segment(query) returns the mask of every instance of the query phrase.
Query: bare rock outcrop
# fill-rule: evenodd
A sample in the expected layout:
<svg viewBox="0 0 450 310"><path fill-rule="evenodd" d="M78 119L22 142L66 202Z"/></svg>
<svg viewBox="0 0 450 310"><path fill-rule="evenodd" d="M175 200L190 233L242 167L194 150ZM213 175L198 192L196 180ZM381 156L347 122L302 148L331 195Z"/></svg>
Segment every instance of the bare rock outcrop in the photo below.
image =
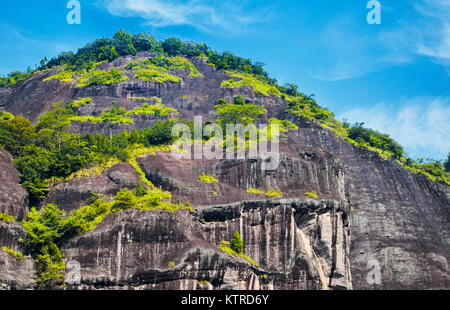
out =
<svg viewBox="0 0 450 310"><path fill-rule="evenodd" d="M6 212L19 219L20 220L26 216L28 209L28 193L19 183L19 172L15 169L12 156L1 147L0 148L0 212Z"/></svg>

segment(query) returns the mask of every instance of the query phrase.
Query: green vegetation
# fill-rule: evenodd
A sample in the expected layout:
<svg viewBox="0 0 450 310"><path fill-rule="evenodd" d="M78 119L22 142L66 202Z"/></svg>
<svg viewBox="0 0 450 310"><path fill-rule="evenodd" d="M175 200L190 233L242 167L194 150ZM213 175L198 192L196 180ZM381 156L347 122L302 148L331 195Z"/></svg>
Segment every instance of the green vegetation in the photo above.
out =
<svg viewBox="0 0 450 310"><path fill-rule="evenodd" d="M150 105L146 103L145 103L141 106L143 107L138 107L126 113L128 115L145 115L164 116L168 116L172 114L179 114L179 112L175 109L166 107L165 105L158 103L154 105Z"/></svg>
<svg viewBox="0 0 450 310"><path fill-rule="evenodd" d="M315 191L310 191L312 192L305 192L304 195L312 198L318 198L318 196Z"/></svg>
<svg viewBox="0 0 450 310"><path fill-rule="evenodd" d="M132 60L125 68L127 70L138 70L134 78L137 78L143 81L155 81L162 84L166 82L171 82L178 83L182 81L182 78L176 76L168 73L168 70L190 70L190 76L202 76L200 72L195 67L195 66L186 59L181 57L168 57L161 55L152 58L136 61Z"/></svg>
<svg viewBox="0 0 450 310"><path fill-rule="evenodd" d="M27 243L30 248L31 254L35 261L35 265L37 276L37 283L40 285L50 286L58 281L62 281L64 278L63 272L65 267L63 260L63 256L57 244L60 240L63 234L61 231L64 223L62 216L64 213L56 206L50 204L38 211L33 207L28 214L28 220L22 223L27 232L28 238Z"/></svg>
<svg viewBox="0 0 450 310"><path fill-rule="evenodd" d="M219 249L225 252L230 255L237 257L242 258L246 260L251 264L254 266L255 266L259 265L252 259L247 256L241 252L242 253L238 253L231 248L230 246L230 242L226 241L222 241L218 248Z"/></svg>
<svg viewBox="0 0 450 310"><path fill-rule="evenodd" d="M182 79L173 75L164 72L160 72L163 70L151 69L140 69L134 77L135 78L139 79L146 82L150 81L154 81L163 84L166 82L171 82L178 83L182 81Z"/></svg>
<svg viewBox="0 0 450 310"><path fill-rule="evenodd" d="M265 193L264 191L259 189L249 188L247 191L247 193L260 195L264 195Z"/></svg>
<svg viewBox="0 0 450 310"><path fill-rule="evenodd" d="M129 79L127 76L123 76L119 70L113 68L108 71L103 71L95 69L92 69L88 71L85 70L83 74L77 79L78 84L75 86L80 88L92 85L106 85L119 83L125 81Z"/></svg>
<svg viewBox="0 0 450 310"><path fill-rule="evenodd" d="M65 267L62 254L60 248L64 243L77 236L93 229L108 215L112 213L119 212L129 209L148 210L166 210L172 212L185 209L192 210L188 205L180 204L174 204L169 201L170 196L165 193L158 190L153 190L143 189L141 184L141 189L134 191L125 189L117 193L113 201L106 201L94 194L90 199L91 203L88 205L79 209L73 210L68 218L64 219L64 213L57 206L49 204L38 211L34 208L29 212L28 219L23 224L28 234L28 245L30 246L32 256L36 259L37 282L41 285L46 286L50 286L64 279L63 271Z"/></svg>
<svg viewBox="0 0 450 310"><path fill-rule="evenodd" d="M233 124L241 124L245 126L252 124L259 119L259 117L267 112L267 110L260 106L252 104L245 104L241 105L231 104L225 105L217 105L216 107L217 113L219 120L218 122L222 125Z"/></svg>
<svg viewBox="0 0 450 310"><path fill-rule="evenodd" d="M306 118L315 121L323 127L327 128L339 135L347 141L357 147L364 148L378 153L380 157L386 160L391 158L397 161L403 168L415 173L423 174L431 180L450 185L450 173L446 171L442 162L432 160L427 163L420 160L415 161L407 157L402 147L394 140L389 135L380 133L374 130L365 128L363 123L356 123L353 126L347 122L341 123L337 121L332 113L325 109L320 107L312 97L299 93L294 86L289 93L298 95L296 98L288 97L288 106L286 112L300 118Z"/></svg>
<svg viewBox="0 0 450 310"><path fill-rule="evenodd" d="M231 249L238 254L242 254L244 245L239 233L239 232L236 231L234 234L233 238L231 239L230 246Z"/></svg>
<svg viewBox="0 0 450 310"><path fill-rule="evenodd" d="M59 103L55 104L53 109L40 116L36 125L32 125L27 119L21 116L17 116L8 121L0 122L0 145L14 156L14 164L21 174L21 183L29 192L31 206L36 206L45 198L49 190L48 184L54 180L64 179L85 169L88 174L90 169L95 173L99 172L101 167L114 162L114 158L125 161L129 159L129 154L133 154L135 150L157 145L170 144L175 138L170 134L175 121L166 121L158 122L151 128L147 128L140 131L134 130L130 132L125 131L121 134L107 136L103 134L83 135L72 134L68 132L71 122L79 118L73 110L74 106L91 101L86 98L82 98L69 104ZM160 114L164 115L174 111L159 104L155 106L145 106L133 111L124 111L116 106L99 117L93 119L108 122L122 122L127 119L132 122L128 115L143 113Z"/></svg>
<svg viewBox="0 0 450 310"><path fill-rule="evenodd" d="M72 100L70 103L70 107L72 108L76 108L83 107L89 104L93 103L93 99L88 97L84 98L78 98L78 100Z"/></svg>
<svg viewBox="0 0 450 310"><path fill-rule="evenodd" d="M240 73L234 72L228 72L233 78L240 79L238 80L232 79L221 82L221 87L226 88L235 88L245 86L251 87L255 93L259 93L265 96L269 96L270 93L282 99L282 94L277 87L266 83L259 80L256 76L249 74Z"/></svg>
<svg viewBox="0 0 450 310"><path fill-rule="evenodd" d="M15 71L10 73L5 77L0 77L0 87L4 87L14 85L26 79L32 75L35 71L35 70L28 69L28 71L26 72Z"/></svg>
<svg viewBox="0 0 450 310"><path fill-rule="evenodd" d="M264 194L269 197L279 198L283 196L283 192L279 191L281 190L272 189Z"/></svg>
<svg viewBox="0 0 450 310"><path fill-rule="evenodd" d="M14 222L16 221L15 217L14 217L8 213L4 212L5 213L0 213L0 221L8 223L10 222Z"/></svg>
<svg viewBox="0 0 450 310"><path fill-rule="evenodd" d="M3 245L2 250L11 255L18 260L24 259L24 257L23 253L19 252L7 247L8 246L4 246Z"/></svg>
<svg viewBox="0 0 450 310"><path fill-rule="evenodd" d="M3 122L12 120L14 117L11 113L4 111L4 110L1 106L0 109L0 122Z"/></svg>
<svg viewBox="0 0 450 310"><path fill-rule="evenodd" d="M400 159L404 155L404 151L402 147L386 134L380 134L379 132L369 129L363 127L364 123L358 123L351 127L348 126L348 123L344 123L344 127L348 127L348 137L356 142L360 145L364 145L373 147L387 152L391 154L394 159Z"/></svg>
<svg viewBox="0 0 450 310"><path fill-rule="evenodd" d="M58 69L56 73L56 74L45 79L42 81L49 81L57 79L61 81L62 82L71 82L73 79L74 74L75 76L75 72L68 70L67 69L65 66L63 66L59 68Z"/></svg>
<svg viewBox="0 0 450 310"><path fill-rule="evenodd" d="M207 175L206 175L203 173L199 178L199 180L205 183L209 184L214 183L218 183L218 181L215 177Z"/></svg>

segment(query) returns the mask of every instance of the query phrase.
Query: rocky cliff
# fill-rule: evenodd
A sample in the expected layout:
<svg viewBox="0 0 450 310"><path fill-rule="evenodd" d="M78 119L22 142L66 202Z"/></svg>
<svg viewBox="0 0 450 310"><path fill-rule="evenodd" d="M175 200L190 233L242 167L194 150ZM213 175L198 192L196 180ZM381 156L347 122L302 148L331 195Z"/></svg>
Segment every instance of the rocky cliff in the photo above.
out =
<svg viewBox="0 0 450 310"><path fill-rule="evenodd" d="M439 289L450 287L448 264L450 258L449 237L449 189L401 168L396 162L380 158L377 153L353 146L329 130L307 119L294 119L284 113L287 102L273 95L265 96L245 86L233 89L220 87L222 81L231 79L227 73L218 71L198 57L190 60L204 77L190 77L188 72L175 72L184 80L180 83L143 82L132 78L119 84L76 88L74 82L42 81L55 72L47 71L34 74L31 78L14 86L0 89L0 105L10 112L25 115L34 121L56 101L92 97L94 104L82 108L83 115L97 115L115 103L130 110L135 103L130 97L159 97L166 106L176 108L185 119L201 114L205 121L216 119L214 106L220 97L231 101L239 93L247 100L264 106L269 112L267 117L289 118L298 125L299 129L288 133L285 142L280 144L281 162L275 171L261 171L259 159L233 160L174 160L168 151L137 158L138 166L155 186L172 193L174 198L184 202L190 201L194 210L172 212L131 210L110 215L93 230L68 242L63 249L66 262L79 261L81 269L81 284L66 287L76 289L325 289ZM112 196L124 188L135 189L140 177L133 166L122 162L93 176L72 179L53 186L45 203L57 204L65 212L81 207L92 192ZM19 185L17 171L13 168L11 155L0 149L0 209L21 218L27 213L27 193ZM30 287L34 284L30 260L17 261L0 251L0 282L7 287ZM71 130L76 133L121 131L127 128L149 126L162 117L136 117L134 125L115 125L75 123ZM231 239L237 230L244 240L244 253L256 263L227 254L216 247L223 241ZM0 244L19 249L18 238L24 234L20 224L0 223ZM247 193L247 188L280 189L284 197L269 199L263 195ZM374 269L374 262L379 264L380 282L376 283L366 280ZM219 182L207 185L198 179L202 173L215 176ZM131 59L123 56L110 64L103 64L105 68L120 67ZM304 194L313 190L319 197L314 199Z"/></svg>

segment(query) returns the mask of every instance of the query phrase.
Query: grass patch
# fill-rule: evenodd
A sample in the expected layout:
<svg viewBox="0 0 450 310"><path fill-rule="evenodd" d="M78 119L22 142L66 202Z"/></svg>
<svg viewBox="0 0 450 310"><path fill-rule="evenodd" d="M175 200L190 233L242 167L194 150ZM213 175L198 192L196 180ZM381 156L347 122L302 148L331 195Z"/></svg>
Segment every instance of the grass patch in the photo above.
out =
<svg viewBox="0 0 450 310"><path fill-rule="evenodd" d="M11 255L18 260L24 259L24 257L23 253L16 251L6 246L4 246L3 245L2 250Z"/></svg>
<svg viewBox="0 0 450 310"><path fill-rule="evenodd" d="M239 254L230 248L230 242L226 241L222 241L218 248L219 249L225 252L230 255L237 257L242 258L248 261L251 265L255 266L259 266L258 265L254 260L242 253Z"/></svg>
<svg viewBox="0 0 450 310"><path fill-rule="evenodd" d="M227 80L222 82L221 85L222 88L235 88L244 86L248 86L252 88L254 92L261 94L268 97L270 93L280 98L283 98L283 94L276 87L263 82L257 79L254 75L245 73L239 73L231 71L226 72L231 75L234 79ZM238 78L240 80L234 80Z"/></svg>
<svg viewBox="0 0 450 310"><path fill-rule="evenodd" d="M75 76L75 72L68 70L64 69L66 68L61 68L60 70L59 68L56 74L45 79L43 81L59 80L62 82L71 82L73 79L74 74Z"/></svg>
<svg viewBox="0 0 450 310"><path fill-rule="evenodd" d="M76 100L72 100L70 103L70 107L75 108L83 107L87 105L92 103L93 101L93 99L88 97L84 98L79 98Z"/></svg>

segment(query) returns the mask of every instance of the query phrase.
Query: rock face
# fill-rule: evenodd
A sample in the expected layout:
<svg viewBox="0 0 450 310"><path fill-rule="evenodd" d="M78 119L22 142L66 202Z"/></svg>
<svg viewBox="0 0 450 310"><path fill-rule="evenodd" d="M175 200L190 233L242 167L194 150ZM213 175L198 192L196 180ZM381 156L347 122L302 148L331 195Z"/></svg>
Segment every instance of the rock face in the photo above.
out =
<svg viewBox="0 0 450 310"><path fill-rule="evenodd" d="M34 263L33 259L26 257L22 259L17 259L10 254L2 250L1 247L5 246L15 251L21 252L25 252L25 246L22 240L26 240L26 233L21 225L14 223L5 223L0 221L0 290L5 289L27 289L32 288L35 284L35 276Z"/></svg>
<svg viewBox="0 0 450 310"><path fill-rule="evenodd" d="M95 101L82 109L83 115L97 115L112 105L112 101L129 110L137 104L131 97L160 97L165 105L175 108L180 112L179 118L192 119L194 115L201 115L204 121L216 119L214 106L220 97L230 102L240 93L245 100L262 105L268 110L267 118L291 119L300 129L286 134L285 142L280 144L280 165L273 171L261 171L259 159L231 160L176 160L166 151L136 159L138 164L155 186L172 193L174 199L191 202L195 212L180 211L175 213L160 211L148 212L133 210L110 215L92 231L69 242L63 249L66 262L79 261L81 269L81 284L68 287L75 289L109 288L114 289L430 289L450 289L448 263L450 258L449 207L448 187L437 184L403 169L395 162L381 159L376 153L354 147L330 131L308 120L296 119L284 113L286 102L275 96L256 93L249 87L230 89L219 87L222 81L230 79L228 74L217 71L203 60L194 58L192 62L204 77L189 77L187 72L177 72L184 82L159 84L132 79L119 84L76 88L74 83L62 83L56 80L44 82L53 72L42 72L12 87L0 89L0 105L10 112L24 115L34 120L56 101L90 97ZM130 164L119 164L97 175L63 182L52 188L46 203L54 203L67 212L82 206L92 192L112 196L125 187L134 189L140 177ZM22 218L26 213L27 195L18 183L18 173L13 167L11 157L0 148L0 209ZM1 274L7 274L0 281L9 287L32 287L32 274L26 262L16 262L0 251ZM136 117L134 125L87 124L75 123L71 130L77 133L97 132L118 133L126 129L148 127L163 117ZM217 248L221 241L229 241L237 230L243 238L245 254L256 262L255 267L246 260L229 255ZM282 199L247 193L249 187L267 191L275 187L283 192ZM205 184L198 179L202 173L216 177L219 183ZM102 64L108 68L125 64L131 58L120 58L112 64ZM305 192L317 192L318 199L307 198ZM7 245L14 238L4 233Z"/></svg>
<svg viewBox="0 0 450 310"><path fill-rule="evenodd" d="M192 217L187 211L172 213L162 211L149 213L135 210L111 215L93 231L70 242L65 250L66 260L77 260L81 266L82 285L88 288L99 286L117 289L126 285L138 289L295 289L352 288L347 250L349 242L347 207L332 201L307 201L284 200L279 202L261 201L240 203L197 209ZM245 254L255 260L258 265L254 266L245 260L227 254L217 249L217 245L223 240L230 240L236 230L244 236Z"/></svg>
<svg viewBox="0 0 450 310"><path fill-rule="evenodd" d="M105 171L104 174L90 176L88 177L75 178L66 182L58 184L52 187L47 199L46 198L46 203L51 204L55 204L69 216L70 211L84 206L87 199L94 193L109 196L114 196L118 192L124 188L135 189L137 186L139 180L139 176L134 168L129 163L119 163Z"/></svg>
<svg viewBox="0 0 450 310"><path fill-rule="evenodd" d="M19 219L19 220L25 217L28 209L28 196L27 192L19 183L19 172L15 169L12 156L1 147L0 148L0 213L6 212Z"/></svg>

